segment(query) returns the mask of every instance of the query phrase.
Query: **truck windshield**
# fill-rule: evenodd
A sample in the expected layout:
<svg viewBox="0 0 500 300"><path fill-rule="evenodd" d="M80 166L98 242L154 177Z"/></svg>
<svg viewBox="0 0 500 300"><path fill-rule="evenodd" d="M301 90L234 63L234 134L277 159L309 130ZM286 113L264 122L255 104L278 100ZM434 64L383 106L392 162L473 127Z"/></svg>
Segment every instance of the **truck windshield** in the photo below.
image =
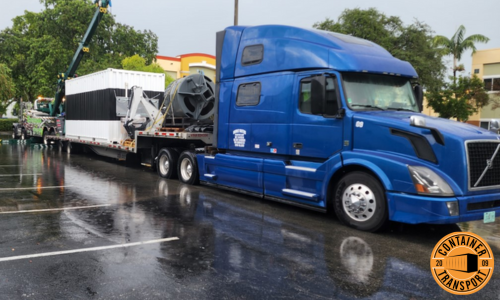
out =
<svg viewBox="0 0 500 300"><path fill-rule="evenodd" d="M418 112L419 110L415 99L410 81L408 78L392 76L361 73L343 73L344 88L348 106L354 110L401 110Z"/></svg>

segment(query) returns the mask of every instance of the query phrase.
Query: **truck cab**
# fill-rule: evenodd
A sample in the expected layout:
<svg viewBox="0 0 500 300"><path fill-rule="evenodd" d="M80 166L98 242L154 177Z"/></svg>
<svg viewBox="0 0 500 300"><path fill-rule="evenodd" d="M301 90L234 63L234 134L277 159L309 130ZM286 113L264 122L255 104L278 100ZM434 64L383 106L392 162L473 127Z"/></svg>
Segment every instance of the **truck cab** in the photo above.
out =
<svg viewBox="0 0 500 300"><path fill-rule="evenodd" d="M378 231L389 220L407 223L453 223L479 219L500 213L500 164L494 160L500 154L500 138L493 133L473 126L422 114L422 90L418 83L418 75L410 64L395 58L383 48L369 41L336 33L276 25L247 27L235 26L217 34L217 60L216 113L214 121L214 144L211 153L197 155L200 182L319 211L333 210L342 222L355 228L368 231Z"/></svg>

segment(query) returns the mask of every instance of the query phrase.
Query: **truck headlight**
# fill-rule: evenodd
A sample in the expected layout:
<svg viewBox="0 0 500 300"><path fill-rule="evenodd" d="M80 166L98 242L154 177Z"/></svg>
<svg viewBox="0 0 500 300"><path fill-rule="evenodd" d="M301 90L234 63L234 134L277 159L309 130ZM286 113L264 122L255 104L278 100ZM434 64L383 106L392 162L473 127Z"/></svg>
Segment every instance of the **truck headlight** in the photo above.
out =
<svg viewBox="0 0 500 300"><path fill-rule="evenodd" d="M444 180L438 175L427 167L419 166L408 166L409 171L415 187L419 195L420 194L430 195L437 196L453 196L454 192L445 180Z"/></svg>

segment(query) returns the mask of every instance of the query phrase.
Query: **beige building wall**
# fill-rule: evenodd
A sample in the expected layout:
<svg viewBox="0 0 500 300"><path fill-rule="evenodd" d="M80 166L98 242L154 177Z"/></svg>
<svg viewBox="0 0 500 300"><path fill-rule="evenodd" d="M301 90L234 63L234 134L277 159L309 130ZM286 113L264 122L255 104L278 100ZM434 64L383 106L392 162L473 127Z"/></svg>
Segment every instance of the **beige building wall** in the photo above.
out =
<svg viewBox="0 0 500 300"><path fill-rule="evenodd" d="M423 108L422 113L433 117L439 117L439 114L435 112L432 108L428 107L427 108L428 103L426 98L424 96L423 104Z"/></svg>
<svg viewBox="0 0 500 300"><path fill-rule="evenodd" d="M485 81L485 87L489 89L490 98L500 97L500 48L493 48L495 49L480 50L475 52L472 57L472 73ZM492 119L500 119L500 108L493 110L492 107L492 102L490 104L484 107L476 114L471 117L469 123L479 126L487 126L481 123L487 122Z"/></svg>
<svg viewBox="0 0 500 300"><path fill-rule="evenodd" d="M216 67L216 61L215 56L207 54L201 53L191 53L189 54L185 54L175 57L161 56L157 56L157 63L171 76L175 79L181 78L187 76L191 74L202 73L213 80L215 83Z"/></svg>
<svg viewBox="0 0 500 300"><path fill-rule="evenodd" d="M161 56L157 56L157 62L166 72L169 75L173 78L176 79L180 77L181 64L181 60L179 58L173 57Z"/></svg>

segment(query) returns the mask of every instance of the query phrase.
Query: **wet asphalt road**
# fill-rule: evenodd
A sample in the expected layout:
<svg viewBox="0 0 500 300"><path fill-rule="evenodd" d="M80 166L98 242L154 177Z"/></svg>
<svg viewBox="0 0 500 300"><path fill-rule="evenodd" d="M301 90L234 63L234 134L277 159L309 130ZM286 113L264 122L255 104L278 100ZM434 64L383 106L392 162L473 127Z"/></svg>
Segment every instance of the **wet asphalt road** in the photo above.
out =
<svg viewBox="0 0 500 300"><path fill-rule="evenodd" d="M454 231L471 231L484 237L492 248L495 256L500 257L500 226L498 220L494 223L473 222L450 226L413 226L393 224L383 233L373 234L356 231L339 224L335 217L202 186L187 186L173 180L163 180L147 168L135 167L96 156L68 155L52 149L41 149L28 145L3 145L0 150L0 299L348 299L442 299L457 298L441 289L432 277L429 264L432 249L443 236ZM480 291L466 299L500 299L500 268L497 260L493 279ZM88 248L113 246L145 241L153 243L111 249L101 248L81 253ZM155 241L163 238L179 238L163 242ZM51 252L51 256L33 256ZM71 250L75 253L52 253ZM4 261L9 257L17 260Z"/></svg>

